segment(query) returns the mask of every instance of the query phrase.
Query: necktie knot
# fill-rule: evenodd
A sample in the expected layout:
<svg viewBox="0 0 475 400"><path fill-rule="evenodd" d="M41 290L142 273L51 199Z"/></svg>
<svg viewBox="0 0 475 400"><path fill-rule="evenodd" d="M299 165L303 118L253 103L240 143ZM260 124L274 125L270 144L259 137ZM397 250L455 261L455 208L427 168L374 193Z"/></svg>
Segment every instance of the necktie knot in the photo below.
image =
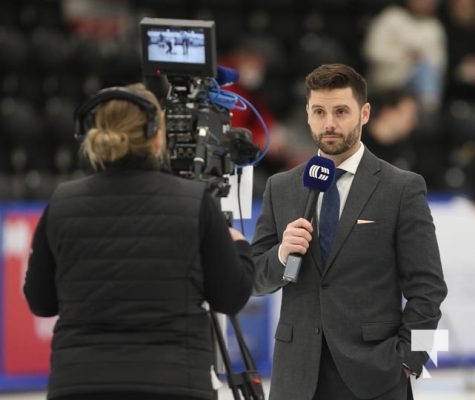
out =
<svg viewBox="0 0 475 400"><path fill-rule="evenodd" d="M334 183L336 183L343 174L347 172L348 171L346 171L342 169L338 168L335 170L335 174Z"/></svg>

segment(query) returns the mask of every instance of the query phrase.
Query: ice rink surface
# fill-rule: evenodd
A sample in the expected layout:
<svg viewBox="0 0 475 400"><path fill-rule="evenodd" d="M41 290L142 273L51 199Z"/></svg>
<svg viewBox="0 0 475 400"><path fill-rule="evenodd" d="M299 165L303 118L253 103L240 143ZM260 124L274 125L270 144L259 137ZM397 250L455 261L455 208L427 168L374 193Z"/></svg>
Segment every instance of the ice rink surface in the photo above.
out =
<svg viewBox="0 0 475 400"><path fill-rule="evenodd" d="M475 368L468 370L461 370L447 369L431 370L432 379L419 379L413 383L415 400L475 400ZM44 400L47 395L43 392L34 392L32 393L9 393L0 394L0 400ZM224 387L220 389L219 400L233 400L233 395L225 383ZM267 396L269 392L269 380L264 381L264 388Z"/></svg>

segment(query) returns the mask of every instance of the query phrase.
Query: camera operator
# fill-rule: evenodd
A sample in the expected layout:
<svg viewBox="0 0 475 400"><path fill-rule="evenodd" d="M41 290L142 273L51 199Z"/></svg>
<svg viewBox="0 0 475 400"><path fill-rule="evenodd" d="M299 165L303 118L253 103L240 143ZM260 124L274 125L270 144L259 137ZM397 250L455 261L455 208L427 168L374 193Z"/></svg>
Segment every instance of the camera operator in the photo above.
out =
<svg viewBox="0 0 475 400"><path fill-rule="evenodd" d="M212 328L206 305L213 311L234 315L244 306L251 294L254 270L248 243L240 232L227 226L224 216L203 182L184 179L166 172L166 133L164 116L156 97L140 83L125 87L105 89L77 110L76 121L83 138L81 150L96 171L88 177L59 185L39 221L33 240L24 287L27 300L33 314L44 317L58 316L53 337L48 399L78 400L111 399L165 399L169 400L214 399L217 393L212 389L213 353Z"/></svg>

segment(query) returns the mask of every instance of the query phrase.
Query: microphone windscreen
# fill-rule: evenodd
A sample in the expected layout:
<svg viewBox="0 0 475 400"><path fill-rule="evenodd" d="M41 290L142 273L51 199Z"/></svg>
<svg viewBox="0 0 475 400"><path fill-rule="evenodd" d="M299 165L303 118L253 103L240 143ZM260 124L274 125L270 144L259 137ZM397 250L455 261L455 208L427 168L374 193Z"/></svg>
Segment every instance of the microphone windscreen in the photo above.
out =
<svg viewBox="0 0 475 400"><path fill-rule="evenodd" d="M217 69L217 75L216 80L220 86L230 85L238 82L239 80L239 72L234 69L226 67L220 66L218 64Z"/></svg>
<svg viewBox="0 0 475 400"><path fill-rule="evenodd" d="M335 177L335 165L333 161L327 158L322 157L318 156L314 156L307 162L303 176L303 182L304 186L310 189L315 190L321 192L325 192L329 188L333 181Z"/></svg>

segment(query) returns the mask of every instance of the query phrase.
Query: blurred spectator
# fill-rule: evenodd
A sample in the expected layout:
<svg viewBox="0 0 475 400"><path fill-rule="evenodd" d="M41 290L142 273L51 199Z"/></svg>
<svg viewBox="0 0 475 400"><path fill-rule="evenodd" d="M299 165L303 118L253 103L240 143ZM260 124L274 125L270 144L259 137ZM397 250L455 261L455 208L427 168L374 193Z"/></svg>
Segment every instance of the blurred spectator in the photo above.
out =
<svg viewBox="0 0 475 400"><path fill-rule="evenodd" d="M371 111L371 119L364 129L363 142L374 154L386 161L401 168L408 170L414 169L416 155L413 142L411 136L418 124L418 104L417 100L412 93L402 89L390 89L370 97Z"/></svg>
<svg viewBox="0 0 475 400"><path fill-rule="evenodd" d="M371 22L367 30L363 50L363 54L368 70L367 74L370 91L398 87L410 88L418 97L425 111L434 111L440 107L443 91L443 83L447 59L445 30L437 15L438 0L404 0L403 5L391 5L382 10Z"/></svg>
<svg viewBox="0 0 475 400"><path fill-rule="evenodd" d="M475 103L475 0L447 0L445 5L444 22L446 28L448 40L448 67L446 91L446 98L449 102L453 100L466 100Z"/></svg>
<svg viewBox="0 0 475 400"><path fill-rule="evenodd" d="M261 116L269 131L269 139L266 138L265 130L258 117L249 106L246 110L233 110L232 127L241 127L249 129L252 133L253 142L259 145L261 151L265 148L267 140L269 140L269 146L267 154L254 170L254 195L259 196L263 191L267 178L274 173L288 168L293 165L285 134L281 125L269 107L269 103L263 86L265 82L270 65L274 57L274 52L279 51L274 47L276 43L259 38L250 38L242 41L224 57L219 61L220 65L235 69L239 74L239 81L224 88L243 97L254 106Z"/></svg>

